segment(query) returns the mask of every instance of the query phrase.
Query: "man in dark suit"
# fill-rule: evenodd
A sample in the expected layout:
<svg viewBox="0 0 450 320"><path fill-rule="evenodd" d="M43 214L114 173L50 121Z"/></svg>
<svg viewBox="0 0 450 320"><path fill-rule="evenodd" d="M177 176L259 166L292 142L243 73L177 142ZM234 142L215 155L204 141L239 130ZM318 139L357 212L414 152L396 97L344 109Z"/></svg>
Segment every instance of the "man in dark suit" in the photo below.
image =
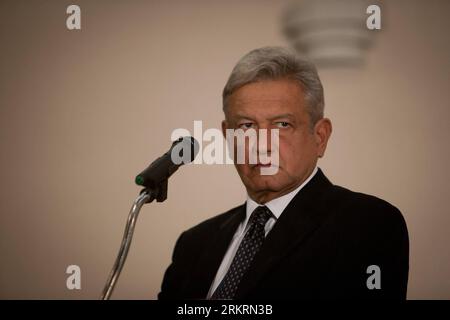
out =
<svg viewBox="0 0 450 320"><path fill-rule="evenodd" d="M223 104L225 119L222 124L223 131L234 130L266 129L268 133L276 129L279 138L274 149L269 141L275 136L268 134L266 147L258 150L268 155L278 151L279 163L268 163L258 160L256 164L237 162L235 157L235 166L247 191L247 200L244 204L203 222L181 234L175 246L171 264L165 272L159 299L290 299L381 298L406 299L409 262L409 245L407 227L399 210L381 199L346 189L332 184L317 166L318 158L323 156L332 130L331 121L323 116L324 104L323 89L315 67L297 56L289 49L277 47L264 47L250 52L239 61L233 70L223 92ZM265 175L262 170L273 166L277 169L275 174Z"/></svg>

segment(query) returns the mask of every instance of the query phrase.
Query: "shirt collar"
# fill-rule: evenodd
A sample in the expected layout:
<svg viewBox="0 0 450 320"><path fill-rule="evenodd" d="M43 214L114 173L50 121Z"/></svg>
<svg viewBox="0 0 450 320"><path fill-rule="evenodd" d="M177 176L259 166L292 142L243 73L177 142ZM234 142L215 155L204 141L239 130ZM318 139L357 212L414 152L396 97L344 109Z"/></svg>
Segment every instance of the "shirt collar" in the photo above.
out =
<svg viewBox="0 0 450 320"><path fill-rule="evenodd" d="M316 166L308 178L299 186L294 190L287 194L280 197L274 199L264 204L264 205L268 207L277 220L279 218L284 210L295 196L314 176L318 172L318 167ZM249 219L251 214L256 208L263 204L259 204L252 199L247 194L246 209L246 217L244 223L245 226Z"/></svg>

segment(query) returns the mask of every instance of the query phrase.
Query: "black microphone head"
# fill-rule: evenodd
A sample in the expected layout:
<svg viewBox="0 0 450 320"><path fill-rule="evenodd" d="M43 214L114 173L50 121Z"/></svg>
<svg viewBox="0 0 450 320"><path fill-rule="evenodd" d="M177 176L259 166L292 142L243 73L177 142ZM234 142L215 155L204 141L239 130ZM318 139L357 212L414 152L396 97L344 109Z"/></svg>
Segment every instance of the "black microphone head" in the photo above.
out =
<svg viewBox="0 0 450 320"><path fill-rule="evenodd" d="M184 136L186 137L181 137L173 142L171 149L171 158L173 163L178 164L185 164L189 163L193 161L197 155L199 151L199 143L194 137L190 136ZM188 150L187 154L183 153Z"/></svg>
<svg viewBox="0 0 450 320"><path fill-rule="evenodd" d="M189 163L193 161L199 152L199 144L195 138L188 136L186 137L181 137L173 142L172 146L165 154L154 161L143 171L135 177L135 183L139 185L151 188L155 188L170 177L181 165Z"/></svg>

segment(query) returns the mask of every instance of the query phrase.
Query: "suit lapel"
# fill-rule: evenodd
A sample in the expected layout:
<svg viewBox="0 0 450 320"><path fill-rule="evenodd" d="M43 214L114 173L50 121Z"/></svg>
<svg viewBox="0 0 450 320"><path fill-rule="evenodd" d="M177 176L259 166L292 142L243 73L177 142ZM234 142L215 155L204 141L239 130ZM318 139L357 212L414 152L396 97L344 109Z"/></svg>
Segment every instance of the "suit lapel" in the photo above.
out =
<svg viewBox="0 0 450 320"><path fill-rule="evenodd" d="M193 297L200 299L206 298L207 294L228 247L238 226L245 218L245 204L233 209L235 211L221 224L219 226L217 230L210 230L215 235L203 252L198 262L197 267L192 275L191 288L188 289Z"/></svg>
<svg viewBox="0 0 450 320"><path fill-rule="evenodd" d="M258 282L265 273L291 251L300 244L319 227L322 221L326 218L328 211L319 205L324 203L321 199L327 189L332 185L319 168L317 173L305 187L299 191L286 208L268 235L263 245L260 250L256 255L247 273L241 281L239 288L236 295L237 299L244 297Z"/></svg>

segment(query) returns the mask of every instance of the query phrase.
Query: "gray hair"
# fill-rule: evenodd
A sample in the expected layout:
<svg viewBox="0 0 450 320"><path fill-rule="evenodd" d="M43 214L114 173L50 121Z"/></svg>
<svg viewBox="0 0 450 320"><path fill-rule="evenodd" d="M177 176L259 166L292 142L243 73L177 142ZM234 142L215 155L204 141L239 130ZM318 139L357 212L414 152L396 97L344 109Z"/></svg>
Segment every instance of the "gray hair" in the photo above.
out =
<svg viewBox="0 0 450 320"><path fill-rule="evenodd" d="M293 49L282 47L263 47L251 51L241 58L233 69L231 74L223 90L223 109L225 113L228 98L238 89L247 84L267 80L275 80L284 78L293 79L299 83L304 92L307 111L310 117L312 126L323 117L324 109L324 100L323 87L315 67L312 63L300 58Z"/></svg>

